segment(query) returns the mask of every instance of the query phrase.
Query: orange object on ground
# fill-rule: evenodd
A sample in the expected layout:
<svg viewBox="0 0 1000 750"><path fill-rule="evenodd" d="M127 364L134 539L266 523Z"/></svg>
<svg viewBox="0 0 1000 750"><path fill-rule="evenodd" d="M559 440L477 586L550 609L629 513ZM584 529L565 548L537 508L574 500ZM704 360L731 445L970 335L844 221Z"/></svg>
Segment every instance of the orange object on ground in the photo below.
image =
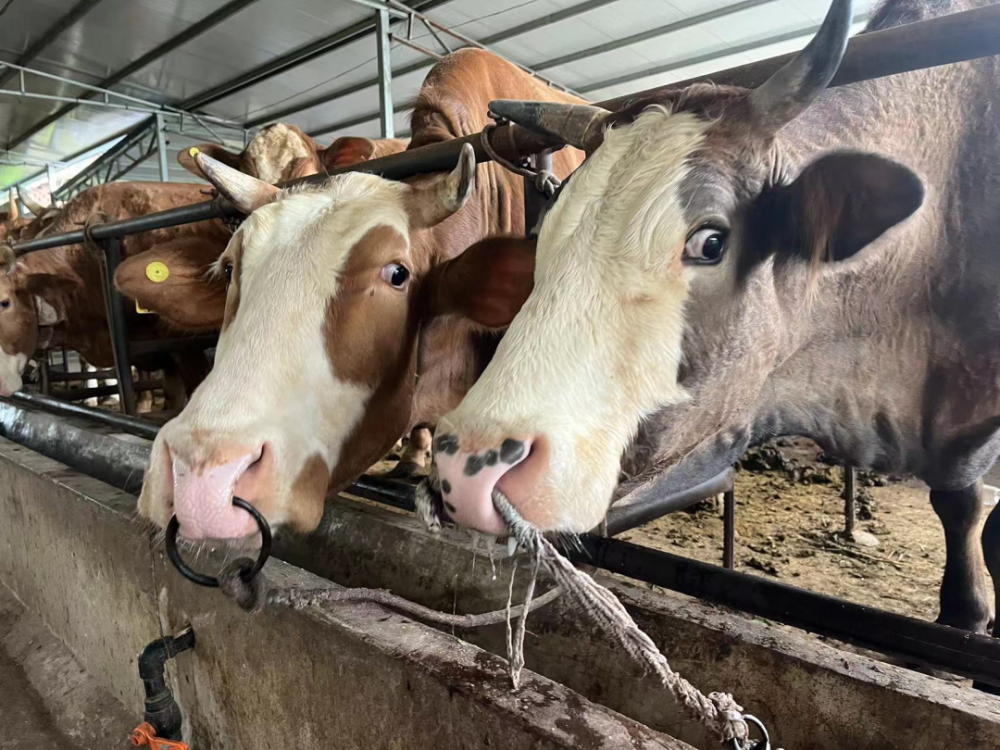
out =
<svg viewBox="0 0 1000 750"><path fill-rule="evenodd" d="M189 750L188 744L181 742L159 738L156 736L154 727L146 721L133 732L131 739L132 745L138 747L147 746L155 750Z"/></svg>

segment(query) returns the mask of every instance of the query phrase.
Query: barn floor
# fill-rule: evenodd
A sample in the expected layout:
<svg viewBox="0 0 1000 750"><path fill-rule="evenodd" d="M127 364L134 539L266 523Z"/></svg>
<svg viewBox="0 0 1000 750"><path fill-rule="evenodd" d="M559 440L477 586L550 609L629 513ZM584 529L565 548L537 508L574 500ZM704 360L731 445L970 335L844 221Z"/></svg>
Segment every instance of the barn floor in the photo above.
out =
<svg viewBox="0 0 1000 750"><path fill-rule="evenodd" d="M54 722L42 698L35 690L21 666L1 649L0 651L0 683L3 687L3 704L0 708L0 750L75 750L79 747L55 727Z"/></svg>
<svg viewBox="0 0 1000 750"><path fill-rule="evenodd" d="M943 530L930 504L926 486L915 480L859 474L858 529L869 533L878 545L873 547L852 543L843 537L843 473L840 467L823 463L818 449L808 441L783 441L775 448L789 464L772 470L760 464L776 461L757 452L754 469L739 471L736 479L737 568L744 572L775 578L792 585L932 621L938 614L938 594L945 558ZM689 511L668 516L624 535L625 539L708 562L720 562L724 527L719 511L709 502Z"/></svg>

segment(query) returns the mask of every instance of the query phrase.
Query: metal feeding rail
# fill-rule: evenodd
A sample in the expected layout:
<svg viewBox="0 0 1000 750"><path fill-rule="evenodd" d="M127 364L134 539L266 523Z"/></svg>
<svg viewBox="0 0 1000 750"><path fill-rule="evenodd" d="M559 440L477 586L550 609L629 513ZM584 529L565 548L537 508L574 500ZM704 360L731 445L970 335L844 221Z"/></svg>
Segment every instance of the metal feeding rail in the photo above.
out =
<svg viewBox="0 0 1000 750"><path fill-rule="evenodd" d="M870 648L902 654L1000 687L1000 640L893 614L608 538L584 536L582 551L571 552L575 560ZM905 72L1000 54L1000 4L853 37L832 86L839 86ZM121 257L121 238L142 232L206 220L239 218L240 212L221 197L211 201L17 244L14 249L19 254L88 241L102 247L105 266L104 283L123 410L134 415L135 392L131 374L131 359L137 355L212 346L212 337L186 337L168 341L130 342L123 298L114 288L113 276ZM480 133L333 171L331 175L360 170L392 179L403 179L422 173L452 170L464 145L473 146L477 162L490 161ZM717 492L727 493L725 561L730 566L733 558L733 505L731 475L721 476L682 495L659 498L644 506L608 516L608 531L618 532ZM786 55L600 103L609 110L698 81L757 86L792 57ZM518 165L559 145L514 125L510 133L490 140L498 156ZM348 492L397 507L412 508L412 490L405 485L368 476L360 478ZM108 422L108 414L32 397L33 405L65 413L68 408ZM536 216L543 197L526 181L526 216ZM141 425L130 432L150 429L147 423L115 415L116 419ZM328 177L317 175L304 181L321 182Z"/></svg>

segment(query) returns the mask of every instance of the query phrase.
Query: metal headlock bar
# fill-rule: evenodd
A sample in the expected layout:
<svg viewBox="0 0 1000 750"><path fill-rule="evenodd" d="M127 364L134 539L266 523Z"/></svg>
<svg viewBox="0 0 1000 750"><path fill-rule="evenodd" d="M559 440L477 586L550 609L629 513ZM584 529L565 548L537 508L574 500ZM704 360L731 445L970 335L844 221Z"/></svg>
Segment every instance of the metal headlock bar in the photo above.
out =
<svg viewBox="0 0 1000 750"><path fill-rule="evenodd" d="M1000 640L898 615L606 537L584 535L581 550L569 550L571 559L859 645L899 654L1000 687ZM906 72L1000 54L1000 8L999 4L853 37L831 86L840 86ZM238 218L241 213L221 197L206 202L17 244L14 248L18 254L88 241L101 245L107 262L105 283L111 285L123 236L205 220ZM492 160L477 134L336 170L331 175L362 170L394 180L453 168L465 143L473 146L478 163ZM119 382L131 380L131 356L212 346L213 337L198 336L167 341L129 342L121 295L112 286L106 290ZM613 534L717 492L726 493L727 526L731 526L733 507L731 470L695 489L609 514L607 529ZM600 103L609 110L701 80L750 87L760 84L793 56L785 55ZM44 397L18 395L18 399L50 412L86 417L148 438L155 434L156 428L140 420L68 404ZM526 164L529 157L560 145L512 125L511 132L490 142L500 158L515 164ZM400 508L413 509L413 489L407 484L363 475L346 492ZM79 439L49 434L34 425L17 441L70 465L79 462ZM532 186L525 194L527 215L536 216L540 204ZM91 461L115 483L114 461ZM20 421L15 417L12 426L0 420L1 431L17 440ZM725 561L730 566L733 555L731 531L725 541ZM104 441L97 452L117 451L113 441ZM26 412L20 422L38 421L42 415ZM0 411L20 408L0 398ZM316 183L327 180L326 174L299 181ZM123 390L122 403L128 407L129 398Z"/></svg>
<svg viewBox="0 0 1000 750"><path fill-rule="evenodd" d="M578 549L570 545L565 552L573 562L595 567L860 646L905 657L1000 687L1000 639L899 615L724 568L616 539L582 534ZM127 483L133 493L141 483L141 467L148 458L148 448L94 434L96 444L81 457L80 449L82 430L52 419L51 414L80 417L152 440L159 428L143 420L65 403L38 395L18 394L10 399L0 398L0 435L120 488ZM343 492L411 512L415 508L412 484L365 474ZM615 523L614 512L610 513L609 525Z"/></svg>

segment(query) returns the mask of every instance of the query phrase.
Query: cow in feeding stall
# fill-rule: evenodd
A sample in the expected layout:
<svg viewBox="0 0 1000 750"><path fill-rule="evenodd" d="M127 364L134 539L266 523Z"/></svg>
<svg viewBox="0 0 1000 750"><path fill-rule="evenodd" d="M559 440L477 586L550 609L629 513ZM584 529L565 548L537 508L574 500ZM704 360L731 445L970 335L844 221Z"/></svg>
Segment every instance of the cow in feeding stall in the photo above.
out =
<svg viewBox="0 0 1000 750"><path fill-rule="evenodd" d="M29 253L15 262L8 253L0 283L0 315L0 395L9 395L21 387L23 369L36 350L61 345L77 350L90 364L109 368L114 362L102 293L101 270L93 249L76 244ZM130 330L135 339L219 330L222 323L226 291L225 281L206 274L224 250L232 233L222 221L214 220L146 232L123 239L123 260L114 278L120 291L154 316L128 310ZM56 212L33 206L40 218L30 222L19 218L17 230L0 241L10 244L37 236L78 230L80 226L135 217L205 201L207 188L196 183L110 183L83 192ZM277 124L262 129L241 154L231 157L249 172L287 181L404 149L407 141L340 138L325 150L292 126ZM204 376L208 366L201 353L181 353L150 363L168 369L171 401L179 407ZM225 158L224 149L204 143L199 147ZM190 153L183 152L178 161L188 166Z"/></svg>
<svg viewBox="0 0 1000 750"><path fill-rule="evenodd" d="M836 0L812 44L757 90L697 84L630 104L620 112L529 102L494 102L495 111L554 140L587 149L588 157L548 213L538 239L533 291L511 324L490 365L459 407L440 421L434 445L444 509L460 524L496 534L508 529L497 504L545 532L583 532L596 526L616 499L650 497L696 485L732 464L748 447L780 435L806 435L845 462L885 471L913 473L929 485L931 502L944 527L947 551L938 622L982 633L991 619L983 557L1000 592L1000 511L992 511L980 541L976 538L983 506L981 478L1000 453L1000 252L1000 169L992 155L1000 138L1000 61L994 57L825 90L845 50L851 16L850 0ZM873 13L870 30L987 3L889 0Z"/></svg>
<svg viewBox="0 0 1000 750"><path fill-rule="evenodd" d="M480 293L490 273L516 279L518 289L529 283L534 260L518 241L503 236L465 252L476 240L497 235L524 235L523 178L493 163L476 166L471 145L466 147L454 172L396 182L360 172L337 175L324 184L282 191L199 154L196 160L219 190L249 214L217 266L230 285L215 367L182 414L163 428L155 442L139 505L140 514L163 526L175 512L185 538L241 538L254 530L249 516L232 508L233 492L257 506L270 523L308 531L318 526L327 494L352 482L415 424L427 423L457 404L492 353L498 336L467 320L468 313L496 322L513 314L497 307L493 295ZM488 101L517 92L567 103L581 103L578 98L555 91L501 58L480 50L461 50L434 67L417 97L413 118L413 147L442 142L478 132L487 124ZM554 172L565 177L582 161L583 153L567 148L554 157Z"/></svg>

